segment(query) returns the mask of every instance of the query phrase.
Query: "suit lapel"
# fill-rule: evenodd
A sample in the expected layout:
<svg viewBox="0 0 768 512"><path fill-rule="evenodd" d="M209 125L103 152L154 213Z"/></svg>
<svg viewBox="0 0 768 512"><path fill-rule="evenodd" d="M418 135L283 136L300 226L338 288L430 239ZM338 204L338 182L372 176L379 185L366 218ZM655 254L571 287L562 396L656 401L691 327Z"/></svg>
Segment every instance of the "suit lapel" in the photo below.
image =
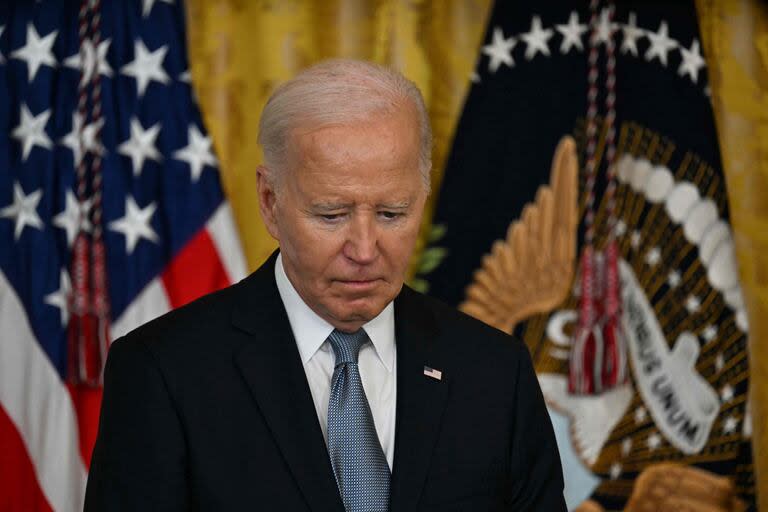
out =
<svg viewBox="0 0 768 512"><path fill-rule="evenodd" d="M251 335L251 342L244 344L235 357L236 363L246 382L278 445L287 464L307 502L314 511L343 511L332 468L298 350L274 278L275 253L260 269L238 285L241 289L240 299L233 313L232 324Z"/></svg>
<svg viewBox="0 0 768 512"><path fill-rule="evenodd" d="M442 368L442 362L435 343L438 335L438 327L431 310L426 307L409 288L405 287L395 302L395 323L397 350L397 397L395 453L391 491L391 512L413 509L418 502L427 475L432 454L438 434L450 387L450 375L445 375L439 380L424 375L424 365L437 369Z"/></svg>

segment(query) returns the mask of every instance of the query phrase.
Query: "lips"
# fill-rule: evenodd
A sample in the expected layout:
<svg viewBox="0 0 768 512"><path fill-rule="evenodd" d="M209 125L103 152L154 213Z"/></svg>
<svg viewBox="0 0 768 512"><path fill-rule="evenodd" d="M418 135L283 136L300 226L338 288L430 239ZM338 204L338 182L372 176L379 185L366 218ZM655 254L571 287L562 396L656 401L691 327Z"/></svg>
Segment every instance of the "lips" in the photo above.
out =
<svg viewBox="0 0 768 512"><path fill-rule="evenodd" d="M336 282L342 286L349 289L361 291L375 287L379 283L380 279L374 278L375 279L359 280L337 280Z"/></svg>

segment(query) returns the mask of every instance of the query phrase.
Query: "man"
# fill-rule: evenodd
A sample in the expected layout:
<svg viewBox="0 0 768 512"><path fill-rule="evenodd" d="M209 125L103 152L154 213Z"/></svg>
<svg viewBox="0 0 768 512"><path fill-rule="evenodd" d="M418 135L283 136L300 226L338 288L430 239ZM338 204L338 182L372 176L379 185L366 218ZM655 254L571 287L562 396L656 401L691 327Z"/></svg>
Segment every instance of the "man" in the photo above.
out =
<svg viewBox="0 0 768 512"><path fill-rule="evenodd" d="M266 163L257 170L261 215L281 249L246 280L152 321L112 345L105 373L105 396L86 497L86 510L278 510L282 511L565 510L561 469L553 432L526 347L509 336L402 286L429 191L431 136L428 118L418 89L401 75L368 63L340 60L318 64L277 89L263 111L259 137Z"/></svg>

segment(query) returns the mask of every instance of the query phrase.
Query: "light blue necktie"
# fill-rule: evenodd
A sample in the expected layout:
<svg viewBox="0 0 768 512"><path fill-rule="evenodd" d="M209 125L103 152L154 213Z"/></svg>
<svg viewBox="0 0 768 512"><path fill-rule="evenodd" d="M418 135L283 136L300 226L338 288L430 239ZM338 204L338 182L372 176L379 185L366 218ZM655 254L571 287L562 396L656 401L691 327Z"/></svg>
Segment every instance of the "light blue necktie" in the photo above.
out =
<svg viewBox="0 0 768 512"><path fill-rule="evenodd" d="M361 346L369 339L363 328L350 334L334 330L328 339L335 353L335 368L332 379L328 413L328 450L339 490L347 512L387 512L389 508L390 470L379 440L359 372L358 357Z"/></svg>

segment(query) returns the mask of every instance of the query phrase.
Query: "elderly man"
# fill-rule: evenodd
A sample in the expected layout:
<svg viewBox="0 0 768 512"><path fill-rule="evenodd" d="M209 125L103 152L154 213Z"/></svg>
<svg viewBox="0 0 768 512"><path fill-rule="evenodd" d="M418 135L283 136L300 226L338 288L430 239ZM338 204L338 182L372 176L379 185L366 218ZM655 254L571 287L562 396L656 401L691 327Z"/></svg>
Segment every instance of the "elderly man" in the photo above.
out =
<svg viewBox="0 0 768 512"><path fill-rule="evenodd" d="M260 207L266 226L281 248L260 269L242 282L161 317L113 343L106 368L103 410L86 495L86 510L202 510L357 511L466 510L565 511L561 469L553 432L526 347L516 340L402 285L429 191L431 136L429 122L419 90L401 75L369 63L339 60L326 62L305 71L276 90L263 111L259 137L266 163L258 169Z"/></svg>

